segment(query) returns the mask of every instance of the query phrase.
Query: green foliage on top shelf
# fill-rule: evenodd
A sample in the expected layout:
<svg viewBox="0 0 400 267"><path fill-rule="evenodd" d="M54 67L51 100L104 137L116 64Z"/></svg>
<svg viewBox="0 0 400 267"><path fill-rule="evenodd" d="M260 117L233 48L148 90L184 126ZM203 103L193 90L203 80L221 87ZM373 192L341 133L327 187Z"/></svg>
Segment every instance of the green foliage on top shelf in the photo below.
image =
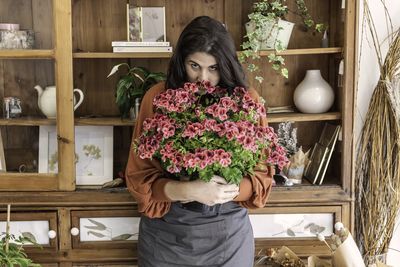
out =
<svg viewBox="0 0 400 267"><path fill-rule="evenodd" d="M113 75L118 71L120 66L126 66L128 70L119 80L116 86L116 103L120 111L122 118L129 118L130 109L135 106L135 101L137 98L142 99L147 90L157 83L166 79L166 75L161 72L151 72L143 67L136 67L138 66L131 67L126 63L122 63L114 66L108 75L107 78Z"/></svg>
<svg viewBox="0 0 400 267"><path fill-rule="evenodd" d="M255 30L246 34L247 41L243 42L242 45L243 50L238 59L243 63L249 58L256 60L260 58L258 53L260 49L260 40L265 39L265 32L264 27L272 21L275 25L273 27L277 26L279 19L284 19L289 12L289 10L286 4L286 0L264 0L253 3L253 12L248 15L250 24L251 23L255 26ZM285 59L276 53L285 50L285 49L279 40L275 40L274 52L268 55L268 59L271 64L273 69L285 78L288 78L288 71L285 65ZM318 32L323 32L327 27L325 24L317 23L312 19L304 2L304 0L296 0L297 11L294 13L300 16L306 29L314 28ZM252 63L248 63L248 70L251 72L255 72L259 71L258 66ZM256 80L261 83L264 77L256 76ZM278 31L282 29L279 27Z"/></svg>

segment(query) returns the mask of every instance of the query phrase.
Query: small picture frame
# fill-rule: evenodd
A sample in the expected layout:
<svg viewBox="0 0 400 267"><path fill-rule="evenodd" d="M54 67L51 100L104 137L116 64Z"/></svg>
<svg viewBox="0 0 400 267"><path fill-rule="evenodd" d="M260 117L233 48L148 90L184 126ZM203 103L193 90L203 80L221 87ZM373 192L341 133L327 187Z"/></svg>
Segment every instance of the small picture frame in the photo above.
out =
<svg viewBox="0 0 400 267"><path fill-rule="evenodd" d="M75 126L75 154L76 176L76 185L100 185L113 180L113 126ZM57 139L56 140L57 132L55 126L40 126L39 133L39 173L58 173L58 162Z"/></svg>
<svg viewBox="0 0 400 267"><path fill-rule="evenodd" d="M0 172L6 172L6 167L5 156L3 142L1 131L0 132Z"/></svg>
<svg viewBox="0 0 400 267"><path fill-rule="evenodd" d="M165 7L142 7L132 6L128 4L127 7L127 22L128 36L127 40L135 42L166 42L166 34L165 11Z"/></svg>

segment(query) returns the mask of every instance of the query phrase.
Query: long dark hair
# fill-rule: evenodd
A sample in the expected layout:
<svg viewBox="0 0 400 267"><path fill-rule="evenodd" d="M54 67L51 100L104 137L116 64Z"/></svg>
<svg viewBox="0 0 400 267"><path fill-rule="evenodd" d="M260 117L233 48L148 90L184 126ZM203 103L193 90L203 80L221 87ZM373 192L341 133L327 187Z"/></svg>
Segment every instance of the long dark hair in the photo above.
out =
<svg viewBox="0 0 400 267"><path fill-rule="evenodd" d="M173 55L170 61L167 75L166 88L177 88L182 86L187 80L187 76L185 68L185 60L188 55L197 52L205 52L215 57L217 62L220 75L220 80L218 85L225 88L231 89L237 86L247 87L245 75L241 65L238 60L234 43L232 38L222 23L214 19L207 16L199 16L192 20L183 30L179 38Z"/></svg>

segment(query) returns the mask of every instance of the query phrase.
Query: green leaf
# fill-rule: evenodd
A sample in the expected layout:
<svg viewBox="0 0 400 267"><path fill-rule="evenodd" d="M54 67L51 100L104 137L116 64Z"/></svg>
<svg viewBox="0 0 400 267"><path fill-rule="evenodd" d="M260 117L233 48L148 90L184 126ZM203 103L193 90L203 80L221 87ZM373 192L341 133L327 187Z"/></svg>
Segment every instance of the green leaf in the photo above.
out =
<svg viewBox="0 0 400 267"><path fill-rule="evenodd" d="M37 243L37 241L35 237L32 233L28 232L22 232L21 235L27 240L29 241L27 242L36 243Z"/></svg>
<svg viewBox="0 0 400 267"><path fill-rule="evenodd" d="M107 77L108 78L114 74L118 71L120 66L125 65L129 68L129 65L126 63L120 63L122 64L115 65L111 70Z"/></svg>

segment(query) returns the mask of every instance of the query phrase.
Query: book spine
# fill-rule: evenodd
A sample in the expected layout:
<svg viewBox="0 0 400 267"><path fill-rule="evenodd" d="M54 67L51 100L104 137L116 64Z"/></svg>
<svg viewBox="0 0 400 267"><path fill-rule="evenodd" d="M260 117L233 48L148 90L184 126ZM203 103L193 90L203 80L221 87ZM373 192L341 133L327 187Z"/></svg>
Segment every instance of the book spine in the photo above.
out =
<svg viewBox="0 0 400 267"><path fill-rule="evenodd" d="M116 46L114 47L113 48L113 52L153 52L172 52L172 47L124 47Z"/></svg>
<svg viewBox="0 0 400 267"><path fill-rule="evenodd" d="M119 46L120 47L166 47L170 46L170 42L142 42L124 41L113 41L112 44L113 47Z"/></svg>

